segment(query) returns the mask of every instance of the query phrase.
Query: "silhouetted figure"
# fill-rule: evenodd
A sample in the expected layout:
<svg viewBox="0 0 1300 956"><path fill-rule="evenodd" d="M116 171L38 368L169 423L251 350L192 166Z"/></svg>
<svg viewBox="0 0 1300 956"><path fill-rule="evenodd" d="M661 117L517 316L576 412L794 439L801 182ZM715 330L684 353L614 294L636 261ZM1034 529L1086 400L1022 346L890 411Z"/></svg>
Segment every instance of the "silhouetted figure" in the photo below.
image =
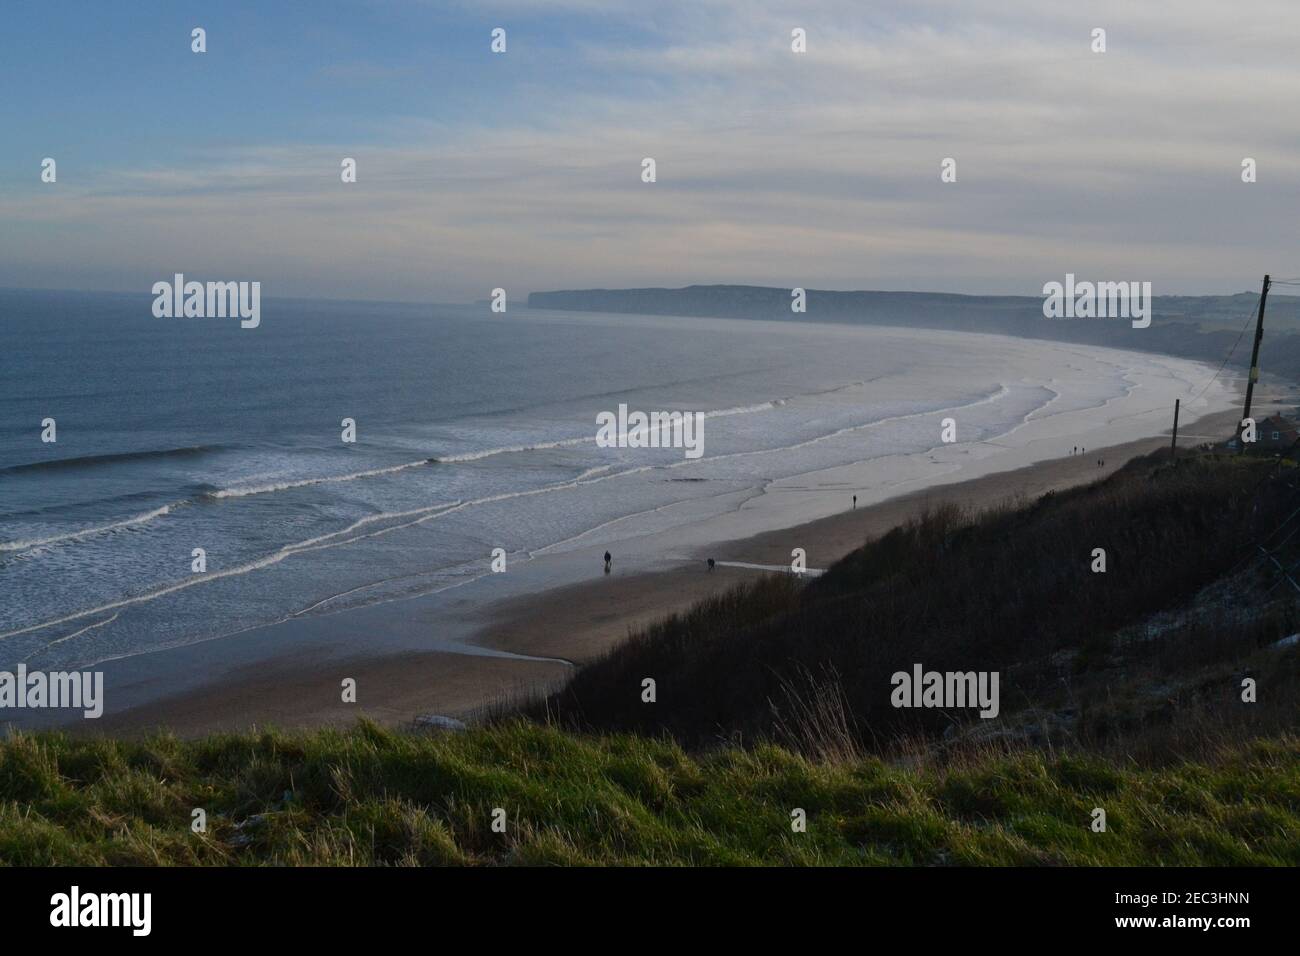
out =
<svg viewBox="0 0 1300 956"><path fill-rule="evenodd" d="M712 572L715 568L715 559L709 558L707 562L708 571Z"/></svg>
<svg viewBox="0 0 1300 956"><path fill-rule="evenodd" d="M857 495L853 495L852 502L853 500L853 509L856 510Z"/></svg>
<svg viewBox="0 0 1300 956"><path fill-rule="evenodd" d="M604 555L604 570L605 574L609 574L611 570L612 556L607 550Z"/></svg>

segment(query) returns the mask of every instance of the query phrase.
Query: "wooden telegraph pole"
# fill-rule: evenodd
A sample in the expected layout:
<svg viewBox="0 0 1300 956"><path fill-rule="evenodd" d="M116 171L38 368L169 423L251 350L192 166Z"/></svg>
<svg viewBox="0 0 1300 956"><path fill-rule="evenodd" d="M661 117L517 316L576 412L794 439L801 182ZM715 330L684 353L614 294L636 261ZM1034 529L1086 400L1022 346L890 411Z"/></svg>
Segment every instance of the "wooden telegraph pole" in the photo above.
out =
<svg viewBox="0 0 1300 956"><path fill-rule="evenodd" d="M1264 278L1258 312L1257 324L1254 341L1243 414L1243 424L1239 424L1238 433L1239 452L1245 450L1241 437L1244 432L1244 420L1250 417L1254 386L1259 376L1258 360L1260 346L1263 334L1263 323L1268 292L1271 284L1271 278L1267 273Z"/></svg>
<svg viewBox="0 0 1300 956"><path fill-rule="evenodd" d="M1177 441L1180 399L1176 399L1172 436L1171 451L1171 460L1176 460Z"/></svg>

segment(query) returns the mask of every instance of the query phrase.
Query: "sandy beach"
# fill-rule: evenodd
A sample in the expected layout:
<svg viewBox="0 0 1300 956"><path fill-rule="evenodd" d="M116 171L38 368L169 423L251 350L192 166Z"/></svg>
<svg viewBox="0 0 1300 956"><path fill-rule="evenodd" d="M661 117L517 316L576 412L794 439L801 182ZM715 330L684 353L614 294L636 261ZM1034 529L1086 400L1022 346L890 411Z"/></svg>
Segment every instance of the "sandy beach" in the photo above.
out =
<svg viewBox="0 0 1300 956"><path fill-rule="evenodd" d="M1168 436L1138 440L917 491L791 527L697 549L666 570L611 574L466 611L480 653L417 652L357 654L346 646L331 654L288 651L260 664L243 666L184 692L71 725L71 731L133 735L164 727L181 736L267 725L287 728L349 724L362 716L387 724L404 724L429 713L471 719L483 706L561 684L575 667L606 652L638 628L764 571L721 564L709 573L705 559L759 565L786 565L793 546L806 549L810 568L824 568L864 543L927 509L948 503L975 510L1098 480L1135 457L1168 445ZM1231 412L1204 417L1184 433L1187 446L1231 430L1236 416ZM340 687L349 678L356 682L357 702L344 704Z"/></svg>

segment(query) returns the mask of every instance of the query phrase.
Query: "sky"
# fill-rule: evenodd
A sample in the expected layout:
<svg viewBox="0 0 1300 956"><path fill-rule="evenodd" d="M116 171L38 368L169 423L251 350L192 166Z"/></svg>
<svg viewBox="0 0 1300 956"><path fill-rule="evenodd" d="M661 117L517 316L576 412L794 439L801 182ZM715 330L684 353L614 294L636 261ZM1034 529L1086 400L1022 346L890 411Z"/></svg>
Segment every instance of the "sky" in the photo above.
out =
<svg viewBox="0 0 1300 956"><path fill-rule="evenodd" d="M142 291L180 271L193 280L261 280L264 296L452 302L554 289L719 283L1036 295L1070 271L1081 279L1151 281L1155 295L1251 292L1264 274L1300 276L1300 4L1292 0L1080 0L922 0L793 2L680 0L238 2L55 3L5 5L0 42L0 286ZM341 182L342 158L357 160L357 183ZM193 28L206 30L207 53L191 52ZM56 159L57 182L41 182L43 158ZM491 31L506 30L506 53L491 53ZM791 51L792 29L806 30L807 53ZM643 158L655 158L657 182L641 182ZM1257 182L1242 183L1243 158L1257 161ZM940 181L943 159L956 160L956 182ZM1106 53L1092 52L1094 27L1106 30Z"/></svg>

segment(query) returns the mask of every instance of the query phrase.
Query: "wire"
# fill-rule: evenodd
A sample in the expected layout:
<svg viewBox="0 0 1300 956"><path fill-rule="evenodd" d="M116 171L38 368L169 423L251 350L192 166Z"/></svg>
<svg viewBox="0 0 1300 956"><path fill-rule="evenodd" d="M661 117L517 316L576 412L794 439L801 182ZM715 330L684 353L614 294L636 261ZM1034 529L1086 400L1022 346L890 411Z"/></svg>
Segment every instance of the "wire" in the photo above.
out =
<svg viewBox="0 0 1300 956"><path fill-rule="evenodd" d="M1257 306L1246 316L1246 320L1243 325L1235 342L1214 374L1197 394L1193 397L1193 401L1200 398L1210 386L1219 376L1239 345L1252 319L1255 318L1255 309Z"/></svg>

